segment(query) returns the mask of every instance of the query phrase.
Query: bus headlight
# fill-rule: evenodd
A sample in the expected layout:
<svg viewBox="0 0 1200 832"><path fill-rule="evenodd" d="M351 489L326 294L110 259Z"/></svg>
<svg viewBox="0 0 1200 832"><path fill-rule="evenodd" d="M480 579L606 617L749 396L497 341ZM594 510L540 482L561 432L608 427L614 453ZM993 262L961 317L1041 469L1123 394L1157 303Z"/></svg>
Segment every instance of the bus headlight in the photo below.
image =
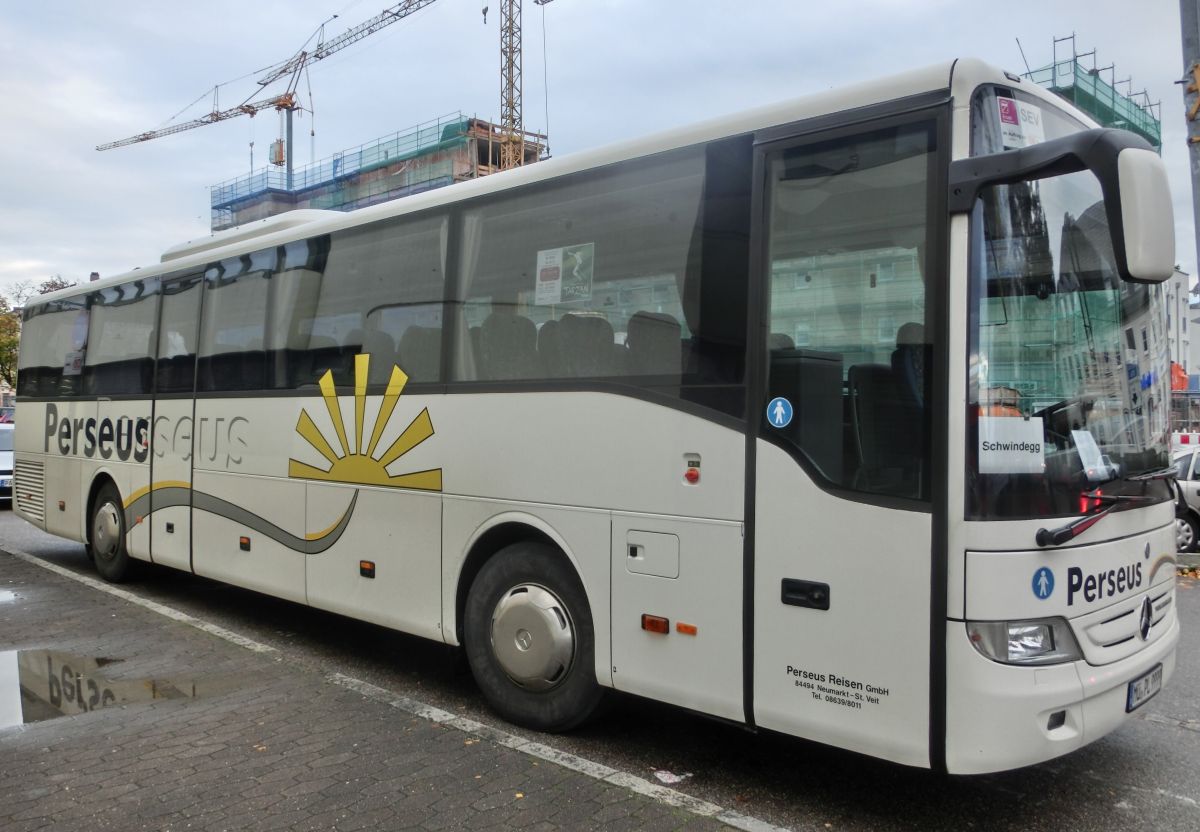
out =
<svg viewBox="0 0 1200 832"><path fill-rule="evenodd" d="M1017 665L1041 665L1062 663L1080 660L1082 656L1079 646L1066 620L1062 618L1005 622L967 622L967 634L972 645L984 656L998 662Z"/></svg>

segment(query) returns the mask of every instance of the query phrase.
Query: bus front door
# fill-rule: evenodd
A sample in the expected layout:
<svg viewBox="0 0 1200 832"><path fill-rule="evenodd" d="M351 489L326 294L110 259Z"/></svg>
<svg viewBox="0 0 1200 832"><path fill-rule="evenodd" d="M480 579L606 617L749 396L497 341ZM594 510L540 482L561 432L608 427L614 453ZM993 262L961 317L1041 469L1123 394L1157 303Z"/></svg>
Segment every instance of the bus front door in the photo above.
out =
<svg viewBox="0 0 1200 832"><path fill-rule="evenodd" d="M927 110L839 129L797 133L759 144L764 221L759 234L763 264L762 383L752 397L754 479L753 506L753 716L759 726L915 765L929 765L931 567L930 396L934 349L926 314L937 286L930 266L938 206L936 165L940 114Z"/></svg>

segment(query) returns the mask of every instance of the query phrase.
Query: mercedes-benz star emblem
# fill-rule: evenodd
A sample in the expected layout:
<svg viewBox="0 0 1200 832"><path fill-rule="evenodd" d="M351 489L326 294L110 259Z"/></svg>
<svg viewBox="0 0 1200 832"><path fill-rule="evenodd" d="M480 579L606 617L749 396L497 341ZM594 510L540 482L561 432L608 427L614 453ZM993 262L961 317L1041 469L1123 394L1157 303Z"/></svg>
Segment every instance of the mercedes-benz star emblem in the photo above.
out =
<svg viewBox="0 0 1200 832"><path fill-rule="evenodd" d="M1139 622L1139 633L1143 641L1148 639L1153 622L1153 606L1148 596L1143 601L1141 608Z"/></svg>

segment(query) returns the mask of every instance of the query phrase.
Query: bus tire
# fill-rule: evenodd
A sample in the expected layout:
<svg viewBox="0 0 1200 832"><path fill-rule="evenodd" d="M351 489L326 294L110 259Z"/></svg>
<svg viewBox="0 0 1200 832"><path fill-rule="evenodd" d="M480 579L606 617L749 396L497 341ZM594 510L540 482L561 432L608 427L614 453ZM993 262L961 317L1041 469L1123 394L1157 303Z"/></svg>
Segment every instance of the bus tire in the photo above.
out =
<svg viewBox="0 0 1200 832"><path fill-rule="evenodd" d="M123 504L119 492L113 483L108 482L99 490L93 503L89 518L87 552L100 576L109 582L120 583L129 577L132 565L126 546L126 533Z"/></svg>
<svg viewBox="0 0 1200 832"><path fill-rule="evenodd" d="M564 557L548 544L524 540L501 549L483 567L470 587L465 607L464 635L466 656L474 678L491 707L503 718L520 726L547 732L563 732L578 726L596 713L607 692L597 684L595 676L595 648L593 624L583 585Z"/></svg>

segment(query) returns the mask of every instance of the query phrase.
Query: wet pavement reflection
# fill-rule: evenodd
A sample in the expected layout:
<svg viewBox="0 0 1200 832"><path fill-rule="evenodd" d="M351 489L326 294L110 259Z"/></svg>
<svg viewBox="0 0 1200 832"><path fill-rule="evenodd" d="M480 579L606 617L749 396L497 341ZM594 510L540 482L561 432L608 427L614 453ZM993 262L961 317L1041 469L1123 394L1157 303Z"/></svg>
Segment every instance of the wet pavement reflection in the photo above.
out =
<svg viewBox="0 0 1200 832"><path fill-rule="evenodd" d="M233 679L180 680L111 678L103 669L124 660L110 657L83 657L52 650L26 650L22 651L0 651L0 728L86 713L104 708L163 699L190 699L225 692L237 686Z"/></svg>

